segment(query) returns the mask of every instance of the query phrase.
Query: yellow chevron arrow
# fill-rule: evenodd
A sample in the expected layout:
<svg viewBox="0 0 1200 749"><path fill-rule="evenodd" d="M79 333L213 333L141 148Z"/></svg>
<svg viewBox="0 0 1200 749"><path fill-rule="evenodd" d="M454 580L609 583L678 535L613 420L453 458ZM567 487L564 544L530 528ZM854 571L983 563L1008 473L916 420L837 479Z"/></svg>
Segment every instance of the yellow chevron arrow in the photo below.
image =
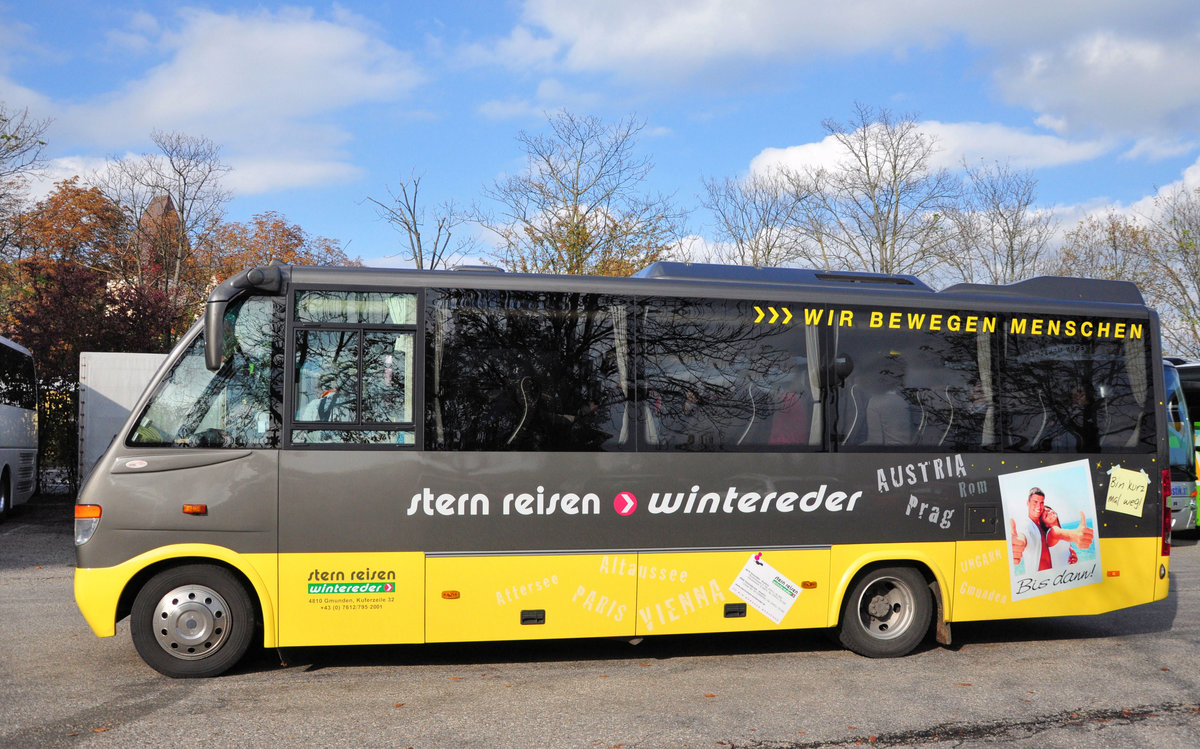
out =
<svg viewBox="0 0 1200 749"><path fill-rule="evenodd" d="M763 319L765 314L763 310L757 306L753 306L757 313L757 316L754 322L759 324Z"/></svg>
<svg viewBox="0 0 1200 749"><path fill-rule="evenodd" d="M785 316L784 321L783 319L783 324L788 324L792 318L792 314L788 308L784 307L783 309Z"/></svg>
<svg viewBox="0 0 1200 749"><path fill-rule="evenodd" d="M772 314L770 321L769 319L769 324L774 324L778 318L779 314L777 310L773 307L768 307Z"/></svg>

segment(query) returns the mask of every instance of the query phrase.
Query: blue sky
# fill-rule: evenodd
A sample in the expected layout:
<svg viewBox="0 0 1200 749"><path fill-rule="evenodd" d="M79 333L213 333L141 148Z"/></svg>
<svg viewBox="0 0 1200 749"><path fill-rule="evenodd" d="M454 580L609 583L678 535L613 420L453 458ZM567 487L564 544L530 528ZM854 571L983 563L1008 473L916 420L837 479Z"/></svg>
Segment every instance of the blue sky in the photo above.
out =
<svg viewBox="0 0 1200 749"><path fill-rule="evenodd" d="M227 218L243 221L262 211L279 211L311 233L337 239L368 264L399 265L400 236L379 219L366 197L380 198L413 173L421 176L425 205L481 201L481 188L524 164L516 135L544 129L546 113L561 109L614 121L632 113L647 123L638 145L656 164L646 189L668 193L692 212L689 229L701 239L712 235L711 219L699 206L702 177L739 176L772 163L814 164L831 158L821 120L849 121L856 102L916 116L940 143L939 160L949 167L967 160L1005 161L1036 174L1041 202L1069 228L1088 212L1109 208L1145 213L1156 190L1178 183L1200 187L1200 4L1192 0L976 0L841 0L534 0L494 2L262 4L231 2L168 3L127 0L0 2L0 102L53 120L47 139L51 181L101 167L105 158L149 151L151 129L202 135L221 145L234 195Z"/></svg>

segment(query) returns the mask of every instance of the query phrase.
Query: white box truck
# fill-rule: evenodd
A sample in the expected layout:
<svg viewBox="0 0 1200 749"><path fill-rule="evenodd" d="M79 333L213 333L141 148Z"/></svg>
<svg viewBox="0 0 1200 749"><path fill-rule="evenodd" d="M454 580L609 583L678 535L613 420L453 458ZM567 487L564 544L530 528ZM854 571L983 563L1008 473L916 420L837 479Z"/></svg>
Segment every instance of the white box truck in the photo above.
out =
<svg viewBox="0 0 1200 749"><path fill-rule="evenodd" d="M119 352L80 352L80 383L78 412L78 475L81 483L117 434L148 383L167 355Z"/></svg>

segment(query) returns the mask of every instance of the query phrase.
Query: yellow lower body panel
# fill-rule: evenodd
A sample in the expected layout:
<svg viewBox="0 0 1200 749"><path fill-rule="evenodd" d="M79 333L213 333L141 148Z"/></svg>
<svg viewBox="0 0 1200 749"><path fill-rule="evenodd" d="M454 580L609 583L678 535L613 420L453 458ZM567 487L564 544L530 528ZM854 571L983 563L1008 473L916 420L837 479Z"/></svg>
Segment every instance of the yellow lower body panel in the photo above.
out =
<svg viewBox="0 0 1200 749"><path fill-rule="evenodd" d="M509 640L736 631L824 626L828 608L829 550L768 551L755 562L755 554L750 551L558 555L497 557L432 557L427 560L426 631L427 641Z"/></svg>
<svg viewBox="0 0 1200 749"><path fill-rule="evenodd" d="M823 627L829 604L829 549L807 549L803 550L773 550L759 554L749 551L659 553L639 555L639 576L637 610L637 635L744 631Z"/></svg>
<svg viewBox="0 0 1200 749"><path fill-rule="evenodd" d="M428 557L425 602L427 614L426 634L428 642L458 642L482 640L514 640L604 636L631 636L634 632L634 611L636 600L636 575L626 573L636 569L636 554L584 554L486 557Z"/></svg>
<svg viewBox="0 0 1200 749"><path fill-rule="evenodd" d="M1014 567L1005 541L958 542L958 559L953 578L953 621L965 621L1098 614L1159 600L1166 595L1167 579L1159 576L1159 566L1167 563L1167 557L1160 557L1161 539L1154 537L1100 539L1098 553L1077 553L1077 561L1039 572Z"/></svg>
<svg viewBox="0 0 1200 749"><path fill-rule="evenodd" d="M238 554L222 547L194 544L162 547L110 568L75 570L75 597L81 613L98 637L113 636L118 602L132 579L146 568L181 558L220 560L239 571L248 581L262 608L265 646L352 645L650 635L824 627L837 625L840 605L857 573L868 565L920 564L934 574L948 622L1104 613L1165 598L1169 587L1160 538L1102 538L1096 555L1086 554L1062 569L1031 574L1013 568L1005 541L848 545L819 549L588 554L427 557L422 552L310 554Z"/></svg>

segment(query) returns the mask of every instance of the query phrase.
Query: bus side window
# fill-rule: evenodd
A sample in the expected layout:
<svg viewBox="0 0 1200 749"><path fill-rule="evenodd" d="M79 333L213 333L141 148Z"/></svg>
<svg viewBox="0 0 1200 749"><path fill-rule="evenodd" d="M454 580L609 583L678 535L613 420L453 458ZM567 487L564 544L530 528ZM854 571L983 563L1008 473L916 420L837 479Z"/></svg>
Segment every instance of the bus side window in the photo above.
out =
<svg viewBox="0 0 1200 749"><path fill-rule="evenodd" d="M436 311L427 322L425 400L428 445L447 450L542 450L565 451L620 450L631 447L627 402L631 396L630 341L625 300L589 294L510 291L447 290L431 304Z"/></svg>
<svg viewBox="0 0 1200 749"><path fill-rule="evenodd" d="M363 355L363 393L364 423L406 423L412 421L412 387L413 333L368 332L365 336Z"/></svg>
<svg viewBox="0 0 1200 749"><path fill-rule="evenodd" d="M316 389L307 393L305 403L297 409L295 420L301 422L356 422L358 417L358 332L301 330L296 333L297 366L294 378L298 384L305 378L311 384L312 377L303 378L304 370L316 371Z"/></svg>

